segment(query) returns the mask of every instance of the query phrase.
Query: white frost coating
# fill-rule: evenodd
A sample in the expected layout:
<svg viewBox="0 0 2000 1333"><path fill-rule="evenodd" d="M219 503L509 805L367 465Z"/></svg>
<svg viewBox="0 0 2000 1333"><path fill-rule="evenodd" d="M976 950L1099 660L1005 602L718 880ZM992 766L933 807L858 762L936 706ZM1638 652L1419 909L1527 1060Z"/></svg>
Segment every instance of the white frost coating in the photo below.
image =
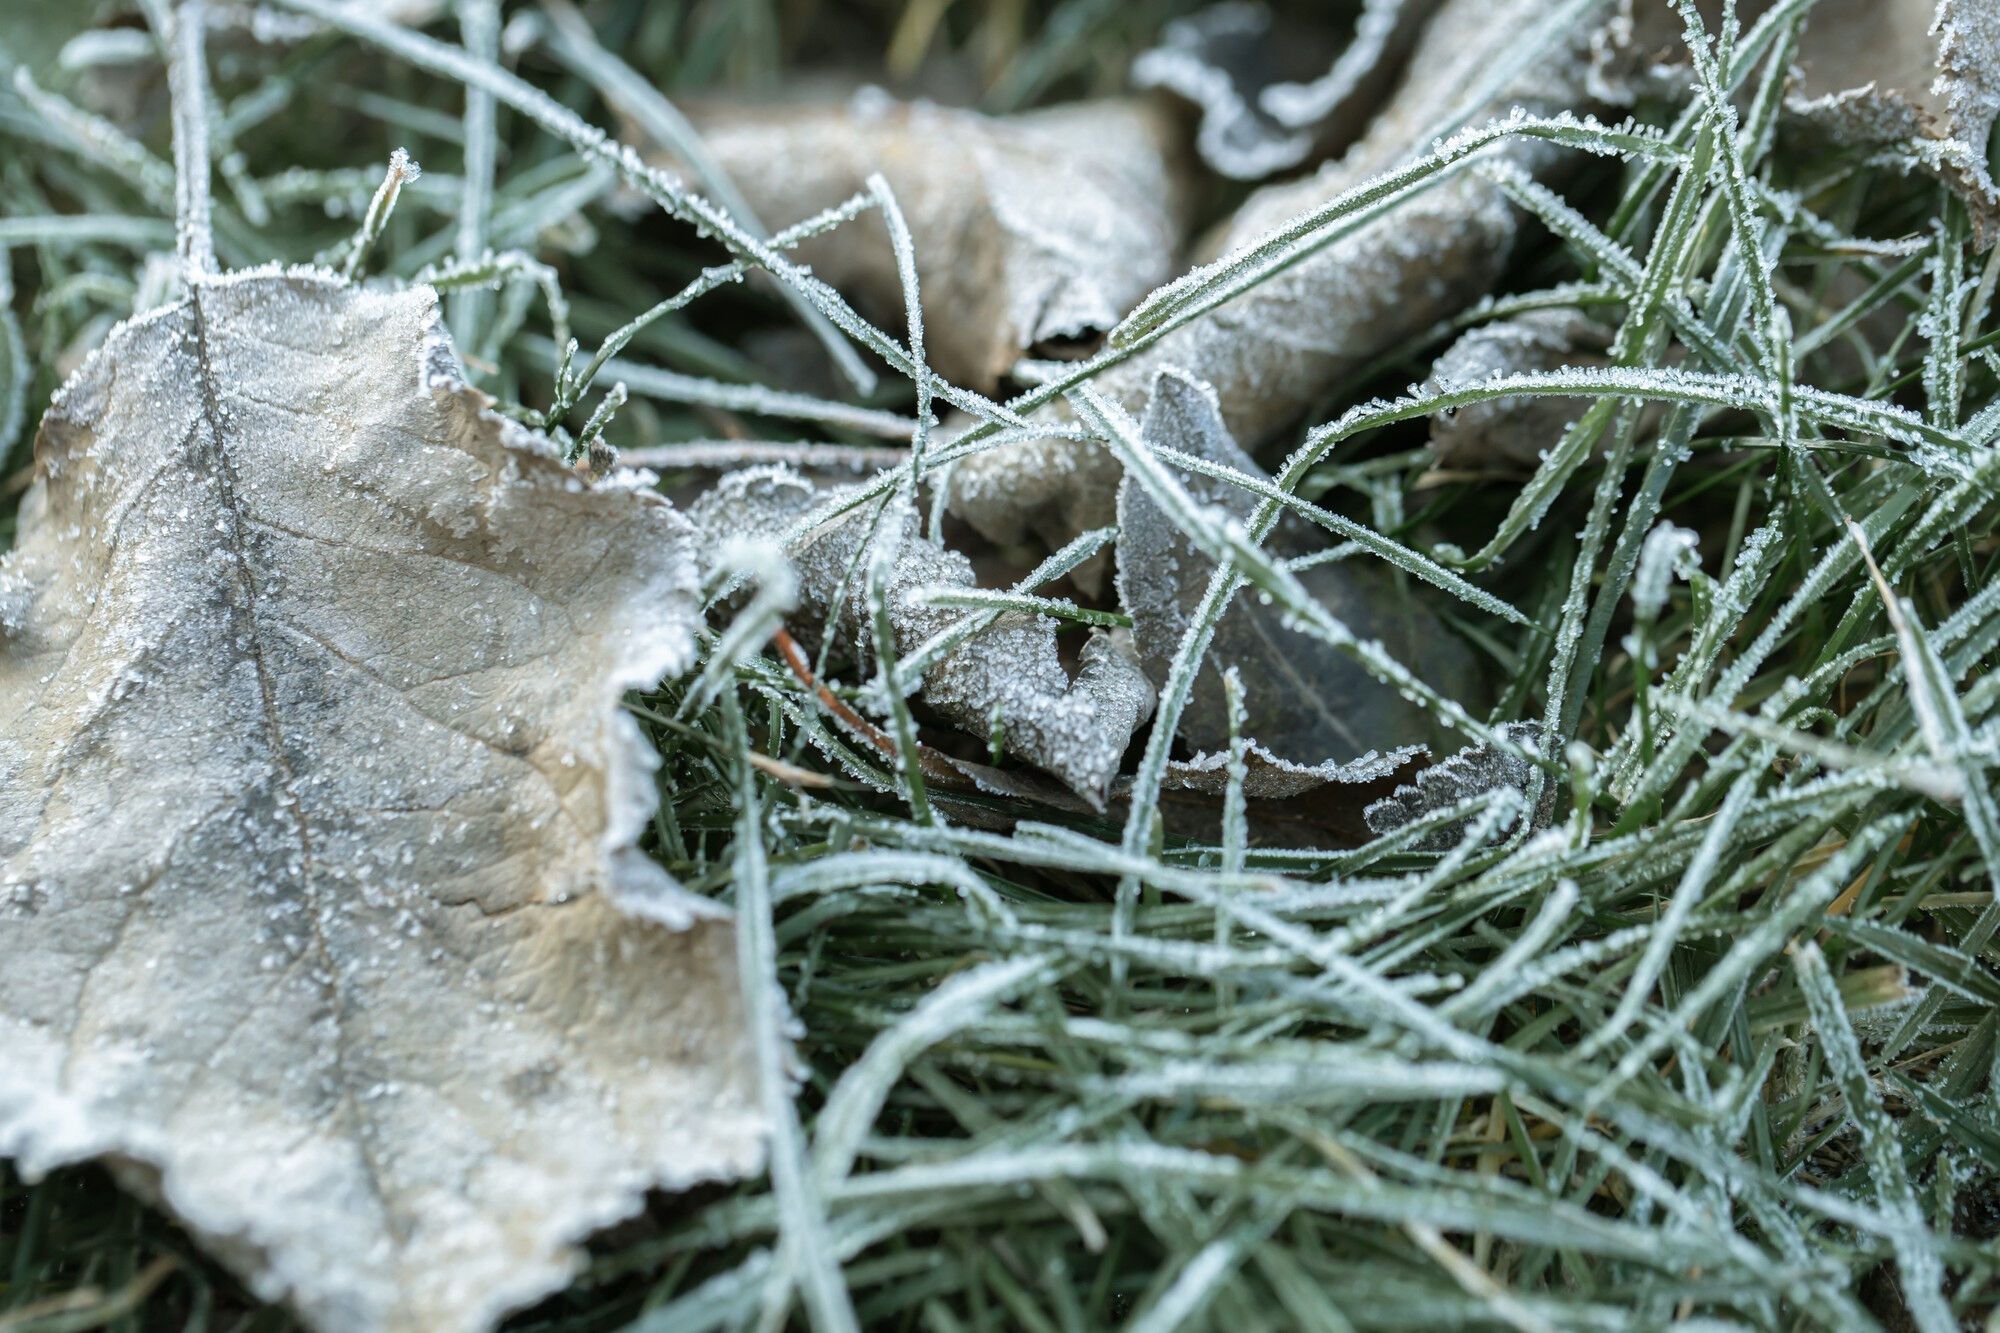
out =
<svg viewBox="0 0 2000 1333"><path fill-rule="evenodd" d="M1169 276L1183 227L1183 184L1171 158L1175 127L1163 108L1146 101L1090 102L1000 118L923 103L895 103L880 95L826 106L711 107L691 113L711 155L760 215L778 220L808 216L854 195L873 172L882 174L908 217L933 365L947 379L988 390L1026 349L1108 330L1145 293ZM870 216L800 246L796 258L828 282L899 311L904 293L883 221Z"/></svg>
<svg viewBox="0 0 2000 1333"><path fill-rule="evenodd" d="M1642 545L1630 593L1635 613L1641 620L1654 621L1664 609L1671 582L1677 576L1685 578L1697 567L1698 536L1694 532L1663 520L1650 531Z"/></svg>
<svg viewBox="0 0 2000 1333"><path fill-rule="evenodd" d="M1154 697L1122 631L1093 633L1081 651L1080 668L1073 679L1058 656L1053 619L1009 611L922 669L920 697L930 708L967 733L986 738L998 710L1006 752L1056 777L1096 808L1101 808L1131 736L1151 712ZM868 542L875 511L868 506L787 548L799 574L800 619L791 629L811 649L831 634L834 661L854 661L864 676L874 672L865 572L880 543L895 546L895 566L884 587L897 653L904 657L975 612L930 605L920 594L927 589L976 586L969 560L922 537L915 512L906 504L886 512L873 543ZM735 537L776 537L832 496L786 467L762 467L735 472L694 504L690 515L712 549Z"/></svg>
<svg viewBox="0 0 2000 1333"><path fill-rule="evenodd" d="M1438 0L1363 0L1362 13L1357 17L1354 36L1325 75L1308 83L1279 83L1264 89L1259 99L1261 108L1280 124L1290 127L1313 126L1334 116L1359 97L1369 78L1395 59L1413 38L1415 32L1438 6Z"/></svg>
<svg viewBox="0 0 2000 1333"><path fill-rule="evenodd" d="M688 664L698 603L688 525L656 496L576 477L543 439L499 418L458 375L429 290L366 293L320 271L268 269L197 282L184 302L120 326L56 397L38 440L39 475L0 581L21 604L0 647L0 1148L31 1173L102 1154L126 1183L158 1197L265 1298L287 1300L316 1328L360 1331L479 1330L568 1279L578 1238L638 1208L646 1190L754 1170L764 1138L727 922L669 931L616 910L687 921L673 889L632 847L652 800L649 753L617 705L622 691Z"/></svg>
<svg viewBox="0 0 2000 1333"><path fill-rule="evenodd" d="M1132 80L1137 87L1165 90L1195 105L1200 113L1195 145L1204 162L1224 176L1240 180L1256 180L1303 162L1313 148L1313 135L1272 122L1257 103L1258 88L1248 87L1245 66L1270 53L1257 49L1271 44L1271 12L1260 4L1231 0L1168 24L1159 45L1141 54L1132 65Z"/></svg>
<svg viewBox="0 0 2000 1333"><path fill-rule="evenodd" d="M1501 376L1607 364L1608 331L1573 309L1537 310L1470 329L1439 356L1423 389L1427 392L1478 386ZM1569 424L1583 414L1584 400L1537 396L1495 399L1442 410L1431 417L1430 449L1441 466L1460 469L1499 468L1534 468L1545 453L1557 446Z"/></svg>

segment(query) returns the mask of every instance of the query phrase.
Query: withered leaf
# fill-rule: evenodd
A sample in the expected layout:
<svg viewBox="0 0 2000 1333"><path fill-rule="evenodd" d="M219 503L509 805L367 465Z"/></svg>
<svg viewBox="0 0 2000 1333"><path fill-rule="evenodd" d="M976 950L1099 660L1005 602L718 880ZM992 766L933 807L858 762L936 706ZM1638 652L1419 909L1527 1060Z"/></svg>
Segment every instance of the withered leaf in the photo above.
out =
<svg viewBox="0 0 2000 1333"><path fill-rule="evenodd" d="M1520 226L1520 213L1491 182L1470 171L1459 173L1161 339L1095 381L1104 395L1138 417L1159 371L1174 366L1215 387L1234 438L1253 451L1335 382L1486 293L1501 274ZM1397 91L1349 153L1306 178L1262 188L1243 205L1207 248L1211 256L1232 252L1428 146L1430 136L1450 126L1468 89L1542 11L1542 0L1450 0L1428 24ZM1016 541L1031 533L1053 544L1110 521L1121 471L1107 450L1053 436L982 452L955 465L952 478L952 510L996 541ZM1524 69L1469 119L1482 122L1517 106L1544 113L1588 107L1594 31L1578 31ZM1515 139L1490 149L1491 158L1533 175L1549 173L1567 161L1561 151L1537 140Z"/></svg>
<svg viewBox="0 0 2000 1333"><path fill-rule="evenodd" d="M1330 645L1284 626L1282 611L1245 588L1223 616L1179 724L1179 735L1193 750L1221 753L1229 743L1223 672L1234 667L1244 684L1244 733L1271 756L1294 765L1318 766L1331 759L1362 759L1361 782L1383 776L1409 755L1397 753L1387 769L1374 766L1376 754L1439 738L1431 716ZM1147 675L1161 686L1215 567L1139 484L1127 479L1118 495L1117 586ZM1299 575L1306 588L1362 641L1377 641L1433 688L1463 702L1477 685L1470 653L1425 607L1415 589L1401 587L1382 567L1356 559L1313 565ZM1263 477L1231 439L1212 389L1170 369L1157 378L1141 428L1145 442ZM1189 495L1204 505L1244 518L1256 504L1250 492L1205 476L1184 474ZM1295 557L1311 550L1309 532L1286 524L1274 536L1273 549Z"/></svg>
<svg viewBox="0 0 2000 1333"><path fill-rule="evenodd" d="M1184 184L1177 164L1172 117L1150 99L1085 102L1000 118L864 91L843 102L693 107L689 111L712 157L761 219L781 227L838 204L864 188L870 174L882 173L907 218L916 259L930 360L949 379L988 391L1027 350L1087 337L1112 327L1138 299L1170 275L1183 228ZM800 246L797 257L834 285L899 313L904 295L882 219L872 215Z"/></svg>
<svg viewBox="0 0 2000 1333"><path fill-rule="evenodd" d="M688 526L660 499L619 482L584 484L544 440L501 419L463 382L428 289L368 294L324 273L264 271L196 282L183 301L122 325L58 395L44 422L18 544L0 571L0 1091L0 1149L32 1173L92 1157L168 1207L265 1299L286 1299L314 1327L353 1333L480 1329L566 1281L581 1236L640 1207L645 1191L753 1170L763 1134L728 921L700 913L634 846L655 802L651 753L618 699L689 663L697 605Z"/></svg>
<svg viewBox="0 0 2000 1333"><path fill-rule="evenodd" d="M1424 746L1405 746L1382 752L1372 751L1344 764L1330 761L1307 765L1283 758L1254 740L1246 746L1243 785L1245 796L1257 800L1285 800L1329 786L1363 785L1385 779L1407 763L1427 752ZM1191 760L1169 763L1162 786L1210 795L1224 795L1228 781L1228 751L1221 750L1200 754Z"/></svg>
<svg viewBox="0 0 2000 1333"><path fill-rule="evenodd" d="M1149 716L1154 698L1123 631L1091 631L1073 679L1059 657L1053 619L1011 610L923 668L920 698L933 712L971 735L986 739L997 722L1006 753L1055 777L1100 809L1132 734ZM866 579L870 541L895 543L895 572L884 591L898 654L909 655L968 615L964 609L932 605L920 595L928 588L977 586L969 560L923 536L913 506L892 504L875 524L875 508L865 506L794 543L787 552L799 575L800 619L791 632L814 646L830 635L832 656L872 673L874 656ZM693 505L690 516L713 547L731 539L776 540L796 521L832 496L787 467L769 467L735 472Z"/></svg>
<svg viewBox="0 0 2000 1333"><path fill-rule="evenodd" d="M1799 80L1789 91L1786 110L1838 146L1903 153L1914 164L1926 166L1954 188L1966 203L1983 246L2000 232L2000 186L1993 177L1989 153L2000 106L2000 8L1985 0L1823 0L1810 10L1798 53Z"/></svg>
<svg viewBox="0 0 2000 1333"><path fill-rule="evenodd" d="M1524 756L1493 745L1477 744L1465 747L1418 772L1410 783L1399 785L1391 795L1366 807L1363 816L1370 830L1379 835L1389 834L1424 816L1486 794L1506 791L1525 796L1535 769ZM1424 834L1411 845L1415 851L1446 851L1458 844L1476 817L1476 813ZM1539 752L1544 732L1539 723L1525 722L1503 725L1500 735L1529 752ZM1553 784L1546 782L1530 822L1536 828L1546 827L1551 820L1556 792Z"/></svg>

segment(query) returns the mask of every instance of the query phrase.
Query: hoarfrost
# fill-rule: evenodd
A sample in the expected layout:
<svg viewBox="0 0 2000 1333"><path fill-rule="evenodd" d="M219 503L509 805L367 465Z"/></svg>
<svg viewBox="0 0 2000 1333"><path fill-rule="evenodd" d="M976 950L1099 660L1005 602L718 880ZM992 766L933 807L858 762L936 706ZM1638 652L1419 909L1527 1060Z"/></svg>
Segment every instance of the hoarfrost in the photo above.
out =
<svg viewBox="0 0 2000 1333"><path fill-rule="evenodd" d="M1279 31L1267 6L1245 0L1229 0L1168 24L1159 43L1133 63L1133 80L1138 86L1168 91L1194 104L1201 112L1195 147L1205 163L1220 174L1237 180L1257 180L1300 164L1316 153L1351 139L1394 74L1438 0L1365 0L1352 36L1324 74L1307 82L1288 82L1277 77L1275 68L1289 62L1291 33Z"/></svg>
<svg viewBox="0 0 2000 1333"><path fill-rule="evenodd" d="M1788 113L1837 145L1884 153L1934 172L1965 200L1982 249L2000 235L2000 187L1992 173L1989 150L2000 108L2000 8L1985 0L1823 0L1812 9L1801 42L1798 63L1804 78L1788 92Z"/></svg>
<svg viewBox="0 0 2000 1333"><path fill-rule="evenodd" d="M1425 392L1476 386L1499 376L1607 364L1608 331L1573 310L1553 309L1532 312L1469 330L1436 359ZM1431 417L1430 450L1440 466L1459 469L1536 467L1542 455L1561 440L1569 424L1580 415L1582 400L1539 396L1501 398L1442 410Z"/></svg>

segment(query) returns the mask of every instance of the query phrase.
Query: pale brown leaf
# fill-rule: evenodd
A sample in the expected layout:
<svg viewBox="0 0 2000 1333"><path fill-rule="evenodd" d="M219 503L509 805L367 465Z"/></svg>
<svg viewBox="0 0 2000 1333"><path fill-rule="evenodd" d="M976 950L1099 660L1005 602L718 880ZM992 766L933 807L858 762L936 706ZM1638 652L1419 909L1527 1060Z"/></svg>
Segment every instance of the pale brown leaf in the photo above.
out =
<svg viewBox="0 0 2000 1333"><path fill-rule="evenodd" d="M1606 365L1610 331L1572 309L1539 310L1473 328L1458 338L1435 362L1426 388L1473 387L1494 377L1578 366ZM1430 448L1440 466L1457 469L1503 468L1532 470L1543 454L1556 446L1569 424L1581 416L1587 404L1582 399L1545 396L1514 396L1474 403L1432 414Z"/></svg>
<svg viewBox="0 0 2000 1333"><path fill-rule="evenodd" d="M882 173L909 221L931 361L944 376L983 391L991 389L1026 350L1093 336L1114 325L1137 299L1170 276L1183 227L1184 191L1171 115L1148 99L1086 102L999 118L866 91L844 101L693 107L689 111L711 155L761 219L775 228L790 225L861 192L871 173ZM903 295L890 242L880 217L871 215L800 247L797 257L834 285L901 319Z"/></svg>
<svg viewBox="0 0 2000 1333"><path fill-rule="evenodd" d="M662 500L617 481L585 484L541 437L502 421L461 378L428 289L369 294L322 273L267 271L197 283L183 301L121 326L59 394L45 419L18 545L0 572L0 1149L33 1174L92 1157L167 1206L264 1298L285 1299L315 1328L353 1333L482 1329L569 1278L577 1239L639 1207L647 1189L739 1175L758 1165L763 1134L728 922L700 912L634 847L655 803L651 752L618 700L689 663L697 605L688 527Z"/></svg>

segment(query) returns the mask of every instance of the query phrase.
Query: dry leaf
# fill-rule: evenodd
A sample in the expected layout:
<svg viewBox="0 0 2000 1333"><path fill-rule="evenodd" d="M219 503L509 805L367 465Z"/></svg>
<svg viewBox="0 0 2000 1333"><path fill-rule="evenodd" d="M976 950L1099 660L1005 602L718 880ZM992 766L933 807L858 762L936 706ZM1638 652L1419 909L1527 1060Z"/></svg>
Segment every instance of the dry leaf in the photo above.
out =
<svg viewBox="0 0 2000 1333"><path fill-rule="evenodd" d="M1527 759L1508 750L1477 743L1417 772L1411 783L1398 786L1392 795L1368 806L1363 815L1368 826L1376 835L1385 835L1431 813L1491 792L1506 790L1525 796L1535 769ZM1446 851L1456 846L1476 818L1476 814L1447 824L1410 844L1415 851ZM1537 722L1512 723L1500 728L1500 735L1531 752L1539 752L1543 730ZM1546 781L1531 823L1536 829L1548 826L1556 797L1554 783Z"/></svg>
<svg viewBox="0 0 2000 1333"><path fill-rule="evenodd" d="M1551 308L1472 328L1455 341L1435 362L1426 388L1473 387L1497 376L1608 364L1609 331L1575 311ZM1444 410L1431 416L1430 448L1440 466L1459 469L1534 468L1542 454L1557 445L1569 424L1582 415L1583 399L1515 395Z"/></svg>
<svg viewBox="0 0 2000 1333"><path fill-rule="evenodd" d="M1375 767L1376 755L1442 736L1430 716L1329 644L1286 627L1282 610L1245 588L1223 616L1179 724L1179 737L1195 751L1222 752L1230 742L1222 672L1234 667L1244 684L1244 733L1277 759L1311 767L1336 756L1362 760L1355 782L1379 779L1409 756L1396 753L1388 768ZM1215 567L1142 487L1128 478L1118 495L1117 584L1147 676L1161 686ZM1306 588L1360 640L1378 642L1440 693L1469 700L1477 684L1470 652L1426 609L1415 588L1401 587L1388 571L1360 557L1308 567L1299 577ZM1263 477L1229 437L1214 392L1181 373L1167 370L1155 385L1142 426L1145 442ZM1244 518L1255 507L1255 496L1240 488L1199 475L1187 475L1184 483L1196 502ZM1309 533L1286 523L1274 536L1272 548L1290 557L1309 553Z"/></svg>
<svg viewBox="0 0 2000 1333"><path fill-rule="evenodd" d="M923 669L920 698L931 710L961 730L985 740L998 719L1006 753L1055 777L1100 809L1132 735L1150 713L1154 698L1123 631L1092 631L1073 679L1060 661L1052 618L1011 611ZM801 641L816 645L830 633L832 654L872 674L874 655L865 575L876 506L865 506L793 544L787 553L798 569L801 619L791 630ZM895 543L894 574L884 591L897 652L906 656L968 615L965 609L930 605L919 595L926 589L977 586L967 558L923 537L913 508L893 504L883 515L873 541ZM792 524L839 492L823 492L790 468L770 467L735 472L693 506L691 516L713 548L730 539L777 540Z"/></svg>
<svg viewBox="0 0 2000 1333"><path fill-rule="evenodd" d="M689 109L711 155L763 221L782 228L861 192L872 172L885 176L911 228L931 362L948 379L989 391L1025 351L1096 335L1116 323L1139 298L1170 276L1183 225L1183 183L1176 167L1172 116L1150 99L1088 102L1000 118L923 103L899 103L872 89L844 101ZM901 318L903 295L888 234L873 214L799 247L798 258L831 283Z"/></svg>
<svg viewBox="0 0 2000 1333"><path fill-rule="evenodd" d="M1364 0L1350 40L1316 78L1292 81L1280 73L1314 59L1309 36L1279 23L1264 4L1228 0L1166 25L1160 44L1140 56L1132 70L1137 86L1165 90L1192 102L1200 114L1195 147L1206 165L1225 177L1254 181L1300 164L1351 139L1393 79L1438 0Z"/></svg>
<svg viewBox="0 0 2000 1333"><path fill-rule="evenodd" d="M1341 377L1355 372L1385 350L1455 313L1490 288L1503 270L1521 218L1496 185L1466 170L1169 335L1099 377L1099 390L1137 416L1159 371L1176 366L1215 387L1234 438L1253 450ZM1233 251L1429 145L1429 137L1452 118L1466 90L1542 9L1543 0L1451 0L1428 25L1397 93L1351 151L1309 178L1262 189L1249 199L1210 247L1215 255ZM996 541L1017 541L1031 533L1054 545L1110 521L1121 469L1103 448L1051 437L980 453L957 464L952 475L952 510ZM1481 122L1516 105L1547 113L1586 105L1593 32L1583 31L1528 67L1470 119ZM1533 174L1547 172L1568 159L1541 141L1514 139L1491 150L1492 159Z"/></svg>
<svg viewBox="0 0 2000 1333"><path fill-rule="evenodd" d="M728 922L706 918L634 847L655 802L651 754L618 699L689 663L697 609L688 526L660 499L621 483L584 484L544 440L495 416L461 378L428 289L368 294L323 273L267 271L199 282L185 300L119 327L57 397L44 423L18 545L0 571L0 1149L33 1174L92 1157L172 1210L265 1299L285 1299L316 1328L353 1333L481 1329L568 1280L578 1238L639 1208L647 1189L742 1174L758 1165L763 1131Z"/></svg>
<svg viewBox="0 0 2000 1333"><path fill-rule="evenodd" d="M1984 0L1823 0L1810 10L1798 53L1799 82L1789 91L1787 110L1837 146L1897 152L1937 173L1965 199L1983 247L2000 231L2000 185L1994 181L1989 154L2000 103L2000 6Z"/></svg>

